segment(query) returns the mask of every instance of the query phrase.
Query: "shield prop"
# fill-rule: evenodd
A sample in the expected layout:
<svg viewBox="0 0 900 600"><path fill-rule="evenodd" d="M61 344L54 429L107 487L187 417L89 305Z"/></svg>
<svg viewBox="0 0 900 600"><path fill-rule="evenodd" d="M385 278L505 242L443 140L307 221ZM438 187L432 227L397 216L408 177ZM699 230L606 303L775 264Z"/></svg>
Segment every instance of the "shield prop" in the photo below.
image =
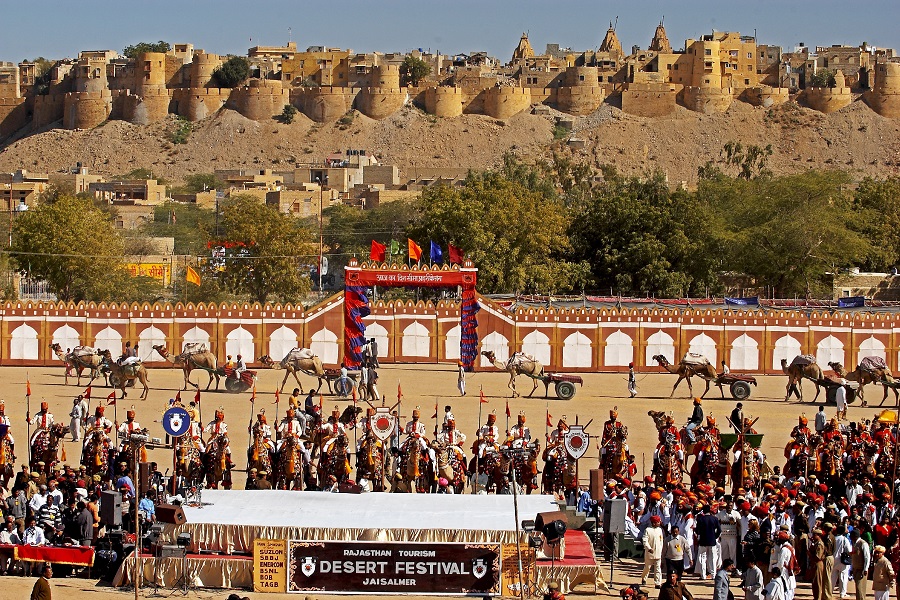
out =
<svg viewBox="0 0 900 600"><path fill-rule="evenodd" d="M565 436L564 441L565 447L570 456L577 460L581 458L587 451L589 443L589 437L581 425L570 425L568 431Z"/></svg>
<svg viewBox="0 0 900 600"><path fill-rule="evenodd" d="M396 417L392 415L389 408L385 407L377 407L374 415L369 417L371 430L377 438L383 442L390 438L394 432L396 423Z"/></svg>

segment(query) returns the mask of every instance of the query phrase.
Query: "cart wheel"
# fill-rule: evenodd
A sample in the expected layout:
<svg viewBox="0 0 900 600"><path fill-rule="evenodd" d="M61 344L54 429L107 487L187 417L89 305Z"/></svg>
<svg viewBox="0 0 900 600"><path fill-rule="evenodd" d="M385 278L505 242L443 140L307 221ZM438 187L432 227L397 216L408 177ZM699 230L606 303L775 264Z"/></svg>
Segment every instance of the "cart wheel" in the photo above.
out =
<svg viewBox="0 0 900 600"><path fill-rule="evenodd" d="M225 378L225 387L227 391L232 392L237 392L241 391L241 381L237 379L229 378Z"/></svg>
<svg viewBox="0 0 900 600"><path fill-rule="evenodd" d="M555 389L557 397L563 400L568 400L575 396L576 388L574 384L570 382L566 381L560 381L555 383Z"/></svg>
<svg viewBox="0 0 900 600"><path fill-rule="evenodd" d="M109 376L109 383L111 388L117 388L119 385L119 379L116 375L111 373Z"/></svg>
<svg viewBox="0 0 900 600"><path fill-rule="evenodd" d="M742 381L735 381L730 386L730 392L734 399L743 400L750 397L751 393L750 385L746 382Z"/></svg>
<svg viewBox="0 0 900 600"><path fill-rule="evenodd" d="M342 397L348 397L352 392L354 386L352 380L348 377L340 377L335 381L334 385L334 389L337 394Z"/></svg>

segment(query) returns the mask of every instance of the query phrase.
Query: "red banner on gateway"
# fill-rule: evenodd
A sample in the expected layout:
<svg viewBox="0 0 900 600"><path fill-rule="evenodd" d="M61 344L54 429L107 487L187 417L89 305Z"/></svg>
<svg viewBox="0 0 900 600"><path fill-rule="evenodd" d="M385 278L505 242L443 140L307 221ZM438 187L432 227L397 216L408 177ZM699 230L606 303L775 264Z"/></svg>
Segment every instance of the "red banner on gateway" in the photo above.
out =
<svg viewBox="0 0 900 600"><path fill-rule="evenodd" d="M439 287L453 287L457 286L470 287L475 287L477 273L477 269L453 270L435 270L365 269L346 268L345 285L352 286L382 286Z"/></svg>

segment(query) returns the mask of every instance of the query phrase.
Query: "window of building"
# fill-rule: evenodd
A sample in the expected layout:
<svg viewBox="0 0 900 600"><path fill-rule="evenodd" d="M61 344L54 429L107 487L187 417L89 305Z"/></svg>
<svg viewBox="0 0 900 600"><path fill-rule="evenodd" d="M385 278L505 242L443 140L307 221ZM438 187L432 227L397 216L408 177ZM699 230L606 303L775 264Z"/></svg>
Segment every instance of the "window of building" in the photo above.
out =
<svg viewBox="0 0 900 600"><path fill-rule="evenodd" d="M706 48L708 49L705 49L704 54L708 56L712 56L710 55L712 54L711 49Z"/></svg>
<svg viewBox="0 0 900 600"><path fill-rule="evenodd" d="M750 79L745 79L744 82L745 85L750 85Z"/></svg>
<svg viewBox="0 0 900 600"><path fill-rule="evenodd" d="M747 57L748 59L752 59L753 57L752 52L747 52Z"/></svg>
<svg viewBox="0 0 900 600"><path fill-rule="evenodd" d="M585 80L585 76L584 75L580 75L579 78L580 81L584 81Z"/></svg>
<svg viewBox="0 0 900 600"><path fill-rule="evenodd" d="M675 71L679 70L679 66L676 62L673 66L673 68Z"/></svg>

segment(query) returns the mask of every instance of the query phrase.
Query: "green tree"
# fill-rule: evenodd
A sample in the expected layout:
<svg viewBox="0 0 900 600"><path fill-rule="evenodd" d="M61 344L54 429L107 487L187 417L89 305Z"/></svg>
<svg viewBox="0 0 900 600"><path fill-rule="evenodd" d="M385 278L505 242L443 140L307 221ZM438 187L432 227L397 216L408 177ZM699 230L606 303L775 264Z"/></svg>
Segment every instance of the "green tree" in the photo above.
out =
<svg viewBox="0 0 900 600"><path fill-rule="evenodd" d="M35 76L34 91L36 95L45 95L49 93L49 86L52 75L52 70L56 63L42 56L40 56L28 61L35 64Z"/></svg>
<svg viewBox="0 0 900 600"><path fill-rule="evenodd" d="M123 55L128 58L133 59L144 53L148 53L152 52L157 53L166 53L171 50L171 46L168 42L162 41L154 43L143 42L128 46L124 48Z"/></svg>
<svg viewBox="0 0 900 600"><path fill-rule="evenodd" d="M223 239L240 245L225 262L224 269L220 275L220 285L227 293L241 293L262 304L274 298L284 302L295 302L311 288L307 274L309 265L316 262L317 250L311 242L311 234L303 225L301 221L268 207L252 196L239 195L231 198L224 208L222 219Z"/></svg>
<svg viewBox="0 0 900 600"><path fill-rule="evenodd" d="M154 207L154 220L144 223L141 229L141 234L152 237L174 237L174 253L180 255L204 255L208 253L207 242L215 233L215 210L203 208L191 203L186 204L173 202L167 202ZM173 214L175 218L173 223Z"/></svg>
<svg viewBox="0 0 900 600"><path fill-rule="evenodd" d="M593 190L574 209L570 231L575 252L574 259L589 262L594 279L592 283L597 289L625 294L652 295L666 297L703 296L709 288L716 292L715 255L711 243L711 232L707 213L693 196L684 191L670 192L664 176L659 174L641 178L623 178L610 172L604 183Z"/></svg>
<svg viewBox="0 0 900 600"><path fill-rule="evenodd" d="M437 185L425 189L418 205L419 217L410 229L412 237L425 241L430 239L444 246L449 242L461 248L479 269L479 289L487 293L580 291L587 279L588 269L586 263L574 263L567 259L571 249L567 232L569 217L564 204L550 183L532 168L507 160L501 170L470 174L461 188Z"/></svg>
<svg viewBox="0 0 900 600"><path fill-rule="evenodd" d="M836 71L828 69L819 69L811 76L810 76L807 82L807 87L824 88L834 88L836 85L835 74L836 76Z"/></svg>
<svg viewBox="0 0 900 600"><path fill-rule="evenodd" d="M282 113L279 117L280 121L285 124L292 124L295 118L298 111L297 108L290 104L286 104L283 109Z"/></svg>
<svg viewBox="0 0 900 600"><path fill-rule="evenodd" d="M185 184L183 188L187 193L197 193L212 190L219 189L224 186L224 182L217 177L214 173L197 173L186 176L184 179Z"/></svg>
<svg viewBox="0 0 900 600"><path fill-rule="evenodd" d="M881 180L866 177L860 182L854 196L854 208L857 218L856 222L861 224L859 231L871 244L870 252L860 266L864 271L877 272L887 271L890 267L900 264L900 177L896 176Z"/></svg>
<svg viewBox="0 0 900 600"><path fill-rule="evenodd" d="M749 275L754 278L759 286L770 286L776 295L783 297L823 294L831 296L830 282L825 280L825 273L841 267L852 266L871 254L871 245L860 232L859 213L854 211L852 195L844 190L850 180L845 173L828 171L810 171L802 174L768 179L724 179L702 181L696 195L708 206L708 215L716 215L716 228L728 269Z"/></svg>
<svg viewBox="0 0 900 600"><path fill-rule="evenodd" d="M91 201L68 196L59 196L54 203L46 203L18 215L13 226L13 241L11 252L18 267L29 272L32 276L46 280L58 299L66 301L105 300L115 297L118 287L126 284L128 275L123 266L124 245L122 240L113 227L108 215L96 207Z"/></svg>
<svg viewBox="0 0 900 600"><path fill-rule="evenodd" d="M416 86L423 79L430 75L431 71L431 66L426 62L420 58L409 55L405 57L400 66L400 82L401 86L411 85Z"/></svg>
<svg viewBox="0 0 900 600"><path fill-rule="evenodd" d="M250 77L250 64L247 58L239 56L232 56L220 66L214 70L213 75L221 88L232 88L237 86Z"/></svg>

